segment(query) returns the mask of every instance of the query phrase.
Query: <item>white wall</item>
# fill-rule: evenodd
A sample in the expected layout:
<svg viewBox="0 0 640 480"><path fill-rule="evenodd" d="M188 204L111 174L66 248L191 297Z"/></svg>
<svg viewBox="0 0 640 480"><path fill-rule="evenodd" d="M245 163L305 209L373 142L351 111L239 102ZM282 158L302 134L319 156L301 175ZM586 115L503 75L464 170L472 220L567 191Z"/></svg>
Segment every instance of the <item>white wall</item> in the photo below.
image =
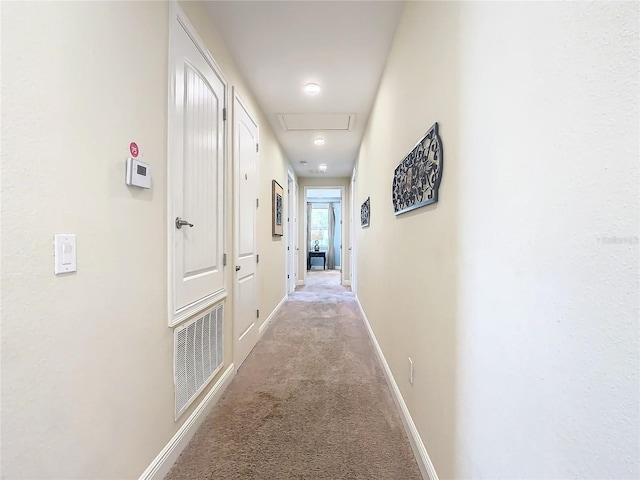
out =
<svg viewBox="0 0 640 480"><path fill-rule="evenodd" d="M112 479L137 478L170 440L199 402L174 423L173 334L167 326L167 203L166 172L169 4L162 2L2 2L2 293L2 479ZM237 86L260 120L262 149L270 161L261 166L260 200L263 205L270 205L271 177L286 182L286 163L275 140L201 6L196 5L188 11L231 85ZM268 314L284 296L284 248L263 231L272 211L261 209L259 247L272 265L272 275L262 275L261 308ZM78 272L62 276L53 275L52 238L55 233L77 233ZM131 140L139 144L142 159L153 166L153 189L143 192L124 184L124 166ZM231 363L231 296L227 304L225 368ZM230 249L232 226L229 222L226 243ZM280 274L281 285L272 280Z"/></svg>
<svg viewBox="0 0 640 480"><path fill-rule="evenodd" d="M359 296L440 478L635 478L639 477L638 278L639 196L638 3L473 3L409 2L396 37L359 156L357 203L371 196L371 228L357 230ZM394 218L390 195L393 168L435 121L439 122L444 148L444 171L439 203ZM408 355L415 364L414 385L407 383Z"/></svg>
<svg viewBox="0 0 640 480"><path fill-rule="evenodd" d="M141 472L173 433L172 336L166 320L166 128L168 7L162 3L13 2L2 4L2 398L2 478L130 478ZM153 166L153 189L143 192L124 185L124 164L132 140L139 145L142 159ZM78 273L61 276L53 275L53 233L77 233Z"/></svg>

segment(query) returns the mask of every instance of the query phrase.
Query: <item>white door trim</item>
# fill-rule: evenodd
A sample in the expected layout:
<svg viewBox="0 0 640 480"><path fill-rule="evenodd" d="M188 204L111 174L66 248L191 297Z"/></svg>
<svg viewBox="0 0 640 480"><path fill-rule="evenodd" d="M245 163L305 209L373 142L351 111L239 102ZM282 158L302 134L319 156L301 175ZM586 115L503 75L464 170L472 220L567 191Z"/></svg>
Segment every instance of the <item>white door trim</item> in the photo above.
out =
<svg viewBox="0 0 640 480"><path fill-rule="evenodd" d="M335 186L325 185L319 186L304 186L304 193L303 207L304 227L303 231L304 239L304 268L303 285L306 285L308 254L307 250L308 246L307 229L307 205L308 189L316 190L317 189L340 189L341 217L341 222L342 222L340 231L341 235L341 250L340 254L341 264L341 285L343 285L345 280L344 275L345 270L344 266L345 238L344 221L345 215L345 187L339 185Z"/></svg>

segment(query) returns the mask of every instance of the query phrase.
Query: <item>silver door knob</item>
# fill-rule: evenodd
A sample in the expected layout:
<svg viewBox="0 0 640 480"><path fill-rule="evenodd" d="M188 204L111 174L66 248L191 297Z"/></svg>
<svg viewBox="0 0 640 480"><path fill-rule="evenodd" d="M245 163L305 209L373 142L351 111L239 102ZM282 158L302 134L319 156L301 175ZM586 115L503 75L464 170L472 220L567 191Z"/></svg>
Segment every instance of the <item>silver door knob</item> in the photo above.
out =
<svg viewBox="0 0 640 480"><path fill-rule="evenodd" d="M188 225L189 227L193 227L194 225L183 219L179 217L176 217L175 222L176 227L177 229L181 229L182 226L184 226Z"/></svg>

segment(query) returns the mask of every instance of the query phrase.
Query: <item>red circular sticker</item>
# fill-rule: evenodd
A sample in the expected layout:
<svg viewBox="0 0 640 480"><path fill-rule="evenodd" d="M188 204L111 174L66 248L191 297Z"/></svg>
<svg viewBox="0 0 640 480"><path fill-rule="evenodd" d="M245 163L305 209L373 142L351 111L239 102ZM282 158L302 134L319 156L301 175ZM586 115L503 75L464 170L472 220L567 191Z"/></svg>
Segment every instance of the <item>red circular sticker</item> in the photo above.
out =
<svg viewBox="0 0 640 480"><path fill-rule="evenodd" d="M137 145L135 142L131 142L130 146L130 150L131 154L134 158L138 156L139 152L139 150Z"/></svg>

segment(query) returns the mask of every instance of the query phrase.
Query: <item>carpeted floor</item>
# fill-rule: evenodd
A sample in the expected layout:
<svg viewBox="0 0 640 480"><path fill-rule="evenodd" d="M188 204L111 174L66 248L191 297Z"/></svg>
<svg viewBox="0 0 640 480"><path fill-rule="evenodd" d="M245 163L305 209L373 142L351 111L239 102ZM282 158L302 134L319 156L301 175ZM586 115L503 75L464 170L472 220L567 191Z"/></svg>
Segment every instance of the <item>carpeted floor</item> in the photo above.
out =
<svg viewBox="0 0 640 480"><path fill-rule="evenodd" d="M310 271L307 278L307 285L293 293L242 366L226 392L213 409L165 479L386 479L409 480L422 478L372 345L368 337L354 297L349 288L339 286L339 271Z"/></svg>

